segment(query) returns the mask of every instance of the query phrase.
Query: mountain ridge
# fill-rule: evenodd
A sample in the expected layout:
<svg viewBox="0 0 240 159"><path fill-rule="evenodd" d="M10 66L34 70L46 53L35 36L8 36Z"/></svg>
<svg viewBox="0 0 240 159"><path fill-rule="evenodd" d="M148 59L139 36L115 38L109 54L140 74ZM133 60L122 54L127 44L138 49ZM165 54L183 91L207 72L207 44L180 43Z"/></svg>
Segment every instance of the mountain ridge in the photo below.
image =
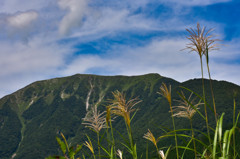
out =
<svg viewBox="0 0 240 159"><path fill-rule="evenodd" d="M63 132L69 140L75 143L84 142L84 133L92 133L81 124L87 111L86 104L88 102L90 106L94 105L103 97L99 110L103 111L108 100L112 98L112 92L118 90L124 92L127 98L139 97L143 102L138 105L139 110L133 121L134 131L136 134L135 139L142 143L144 141L142 137L149 127L153 133L161 133L161 130L151 125L162 125L169 126L171 122L168 105L164 98L157 94L157 93L162 82L172 85L172 95L173 99L177 99L179 95L175 92L180 90L179 86L189 87L201 95L201 79L192 79L181 83L173 79L162 76L158 74L149 74L138 76L106 76L83 74L76 74L71 76L60 78L56 78L34 82L15 92L0 99L0 140L2 144L0 147L0 157L4 159L14 155L14 159L27 158L45 157L49 155L58 153L55 138L59 131ZM216 103L218 106L219 113L223 112L230 113L232 110L231 105L234 91L238 92L237 101L239 101L240 87L235 84L222 81L212 80L216 96ZM124 126L118 119L115 124L116 129ZM183 119L177 119L176 122L179 126L187 121ZM209 102L211 98L210 90L206 89L206 95ZM203 124L199 123L196 126L204 129ZM206 88L209 82L205 79ZM227 115L229 122L232 116ZM208 118L213 120L213 115ZM10 138L11 142L5 139ZM196 119L200 119L197 115ZM11 121L9 116L12 117Z"/></svg>

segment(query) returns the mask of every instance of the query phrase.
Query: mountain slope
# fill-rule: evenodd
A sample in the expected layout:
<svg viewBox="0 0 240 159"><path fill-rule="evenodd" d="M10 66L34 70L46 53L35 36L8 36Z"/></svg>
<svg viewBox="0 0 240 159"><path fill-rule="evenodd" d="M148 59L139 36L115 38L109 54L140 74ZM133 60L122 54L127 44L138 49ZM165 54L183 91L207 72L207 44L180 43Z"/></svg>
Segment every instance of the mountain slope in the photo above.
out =
<svg viewBox="0 0 240 159"><path fill-rule="evenodd" d="M160 136L161 132L159 126L166 126L171 128L171 120L167 101L157 93L162 82L172 85L172 96L174 100L179 98L176 92L180 90L179 86L183 86L192 89L201 95L201 80L191 80L181 83L169 78L163 77L157 74L151 74L139 76L110 76L80 75L78 74L73 76L36 82L16 92L1 99L0 104L0 158L28 159L33 158L43 158L49 155L58 154L58 146L55 137L62 131L70 143L82 143L85 139L85 132L93 136L92 132L85 128L81 123L87 112L87 108L101 101L99 108L104 111L107 104L108 99L112 99L112 92L118 90L124 92L127 98L138 97L143 101L137 106L139 110L133 120L133 131L135 139L139 143L146 143L142 137L149 127L156 136ZM236 85L226 82L213 81L214 90L215 94L217 109L219 113L226 112L227 121L231 122L232 111L233 91L238 93L237 100L239 100L240 87ZM121 132L124 124L118 117L112 125ZM200 118L197 114L194 119L196 128L204 129L204 122L200 123ZM184 119L176 119L176 123L178 127L184 126L189 122ZM210 90L206 90L209 103L211 103L211 97ZM209 113L211 123L214 124L213 113ZM205 80L206 88L209 82ZM145 147L140 147L139 150L143 149Z"/></svg>

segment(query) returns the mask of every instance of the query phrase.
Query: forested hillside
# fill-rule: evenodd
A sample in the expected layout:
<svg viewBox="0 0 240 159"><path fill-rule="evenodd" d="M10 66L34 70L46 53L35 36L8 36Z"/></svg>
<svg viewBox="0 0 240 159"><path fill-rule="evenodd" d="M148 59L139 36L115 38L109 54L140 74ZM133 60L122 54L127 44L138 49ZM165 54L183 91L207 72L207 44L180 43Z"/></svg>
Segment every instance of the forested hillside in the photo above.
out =
<svg viewBox="0 0 240 159"><path fill-rule="evenodd" d="M86 139L85 133L94 138L93 132L86 128L82 125L83 119L90 108L99 102L98 109L104 111L109 103L108 101L113 98L112 92L117 90L126 94L127 99L138 97L142 102L137 105L138 110L132 122L132 127L134 135L134 139L138 144L138 150L140 154L145 152L146 141L142 136L150 129L155 136L160 136L163 132L162 127L172 128L171 119L168 103L165 98L158 94L159 88L163 82L172 86L172 98L177 100L179 97L177 93L183 90L188 95L190 93L179 86L186 87L201 95L202 91L202 81L198 78L181 83L172 79L161 76L157 74L150 74L138 76L107 76L85 75L78 74L70 77L59 78L36 82L10 95L6 96L0 100L0 159L7 159L11 158L18 159L25 159L42 158L59 153L58 145L55 138L62 132L72 145L83 143ZM224 121L226 126L232 122L233 99L235 95L238 111L240 106L240 86L224 81L212 81L218 113L224 112L226 113ZM194 127L201 130L206 131L205 122L200 120L200 116L196 114L193 119ZM113 121L113 127L120 132L126 135L122 128L125 128L124 122L118 117ZM183 118L174 118L177 128L188 127L189 121ZM210 125L215 126L214 114L209 109L209 117ZM212 101L210 90L206 89L207 102L211 105ZM170 140L163 140L159 144L164 146L165 142L175 142ZM209 81L205 79L206 88L208 88ZM203 112L204 108L201 105L199 111ZM173 105L178 104L173 99Z"/></svg>

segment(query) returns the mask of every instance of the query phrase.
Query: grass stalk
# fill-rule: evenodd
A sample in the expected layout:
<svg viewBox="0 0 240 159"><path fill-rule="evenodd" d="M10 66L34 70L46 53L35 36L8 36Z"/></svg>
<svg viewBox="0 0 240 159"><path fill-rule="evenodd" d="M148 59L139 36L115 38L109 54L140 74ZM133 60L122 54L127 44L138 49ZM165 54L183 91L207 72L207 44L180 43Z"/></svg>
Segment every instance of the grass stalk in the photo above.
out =
<svg viewBox="0 0 240 159"><path fill-rule="evenodd" d="M111 146L108 148L111 150L113 146L114 158L116 158L116 154L115 151L116 153L115 141L113 131L112 122L111 111L111 107L109 106L107 107L106 120L107 128L108 130L110 125L110 127L111 133L110 131L111 135L111 139L109 137L109 142L111 140Z"/></svg>
<svg viewBox="0 0 240 159"><path fill-rule="evenodd" d="M175 125L173 113L172 105L173 104L169 103L170 107L172 120L173 128L173 129L175 133L174 136L175 134L175 139L176 149L177 159L179 159L178 145L177 139L177 135L175 129L176 131Z"/></svg>
<svg viewBox="0 0 240 159"><path fill-rule="evenodd" d="M155 145L159 158L160 159L162 158L159 152L159 148L158 148L157 144Z"/></svg>
<svg viewBox="0 0 240 159"><path fill-rule="evenodd" d="M101 159L100 144L99 136L99 132L97 132L97 136L98 148L99 159Z"/></svg>
<svg viewBox="0 0 240 159"><path fill-rule="evenodd" d="M115 151L116 153L115 141L113 131L112 123L111 118L110 118L109 122L111 130L112 142L113 148L114 156L116 159L116 154Z"/></svg>
<svg viewBox="0 0 240 159"><path fill-rule="evenodd" d="M235 129L233 132L233 159L237 158L236 157L236 142L235 139L236 141L235 136ZM236 105L235 96L233 101L234 103L233 116L233 126L235 126L235 117L236 109Z"/></svg>
<svg viewBox="0 0 240 159"><path fill-rule="evenodd" d="M161 156L161 154L157 145L157 144L159 140L157 139L156 141L156 139L150 130L148 128L148 132L145 134L144 134L143 138L144 138L152 142L154 145L157 151L157 155L159 156L159 159L163 158Z"/></svg>
<svg viewBox="0 0 240 159"><path fill-rule="evenodd" d="M137 159L137 152L135 152L134 145L135 145L133 140L131 126L129 123L128 124L126 120L125 125L126 123L126 128L127 130L130 143L132 153L133 159Z"/></svg>
<svg viewBox="0 0 240 159"><path fill-rule="evenodd" d="M197 153L195 140L193 127L192 120L191 118L190 121L190 122L192 134L192 138L194 147L195 159L197 159Z"/></svg>
<svg viewBox="0 0 240 159"><path fill-rule="evenodd" d="M146 147L146 159L148 159L148 143L145 144L147 144Z"/></svg>
<svg viewBox="0 0 240 159"><path fill-rule="evenodd" d="M110 133L112 132L109 133L109 127L108 125L106 129L107 139L108 147L108 151L111 152L112 144Z"/></svg>
<svg viewBox="0 0 240 159"><path fill-rule="evenodd" d="M177 159L179 159L178 145L177 138L176 130L175 126L173 110L172 106L171 91L171 84L168 89L165 83L162 83L161 87L160 88L160 92L157 92L167 99L168 103L169 103L170 109L172 120L173 127L175 139L175 143L176 149Z"/></svg>
<svg viewBox="0 0 240 159"><path fill-rule="evenodd" d="M210 134L209 129L208 118L207 111L206 100L205 93L204 80L203 69L203 65L202 56L200 56L201 69L202 79L202 84L203 96L204 104L205 118L207 129L208 136L209 144L211 144Z"/></svg>
<svg viewBox="0 0 240 159"><path fill-rule="evenodd" d="M209 64L208 55L208 49L206 48L207 55L205 56L207 56L206 59L208 73L210 84L211 93L213 102L214 112L216 124L217 124L217 114L215 100L213 89L211 76Z"/></svg>

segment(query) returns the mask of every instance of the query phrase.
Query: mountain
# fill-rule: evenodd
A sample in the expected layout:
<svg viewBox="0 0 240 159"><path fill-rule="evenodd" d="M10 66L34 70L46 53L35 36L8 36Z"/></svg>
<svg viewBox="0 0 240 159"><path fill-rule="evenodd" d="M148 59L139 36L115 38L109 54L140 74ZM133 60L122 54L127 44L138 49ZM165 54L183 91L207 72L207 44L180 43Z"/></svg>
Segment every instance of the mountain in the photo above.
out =
<svg viewBox="0 0 240 159"><path fill-rule="evenodd" d="M156 136L162 135L161 127L166 127L171 128L172 123L169 111L167 100L157 93L162 83L171 84L172 88L172 99L179 99L177 92L181 90L180 86L186 87L202 95L202 79L194 79L181 83L175 80L161 76L157 74L150 74L138 76L108 76L86 75L77 74L69 77L59 78L35 82L21 89L14 93L4 97L0 101L0 158L5 159L9 158L20 159L44 158L50 155L59 154L58 145L55 138L61 131L66 136L67 140L73 144L82 143L86 140L85 134L87 133L90 137L95 135L89 130L82 125L82 120L85 116L87 112L87 108L95 104L102 98L99 109L103 111L108 103L108 100L113 98L112 92L118 90L125 93L127 99L138 97L143 101L135 107L139 109L132 122L134 138L139 145L138 149L140 152L145 150L146 141L143 136L149 128ZM240 101L240 86L224 81L220 81L212 80L218 114L225 112L225 125L231 124L232 120L234 94L237 94L235 98L238 104ZM205 124L197 113L193 118L194 127L202 130L206 130ZM116 118L113 125L118 131L124 133L125 126L120 118ZM210 89L208 80L204 80L206 89L206 99L211 106L212 104ZM179 128L190 124L187 119L176 118L176 125ZM213 113L208 109L210 125L214 125L215 122ZM199 110L203 113L203 105ZM164 145L165 140L160 144Z"/></svg>

